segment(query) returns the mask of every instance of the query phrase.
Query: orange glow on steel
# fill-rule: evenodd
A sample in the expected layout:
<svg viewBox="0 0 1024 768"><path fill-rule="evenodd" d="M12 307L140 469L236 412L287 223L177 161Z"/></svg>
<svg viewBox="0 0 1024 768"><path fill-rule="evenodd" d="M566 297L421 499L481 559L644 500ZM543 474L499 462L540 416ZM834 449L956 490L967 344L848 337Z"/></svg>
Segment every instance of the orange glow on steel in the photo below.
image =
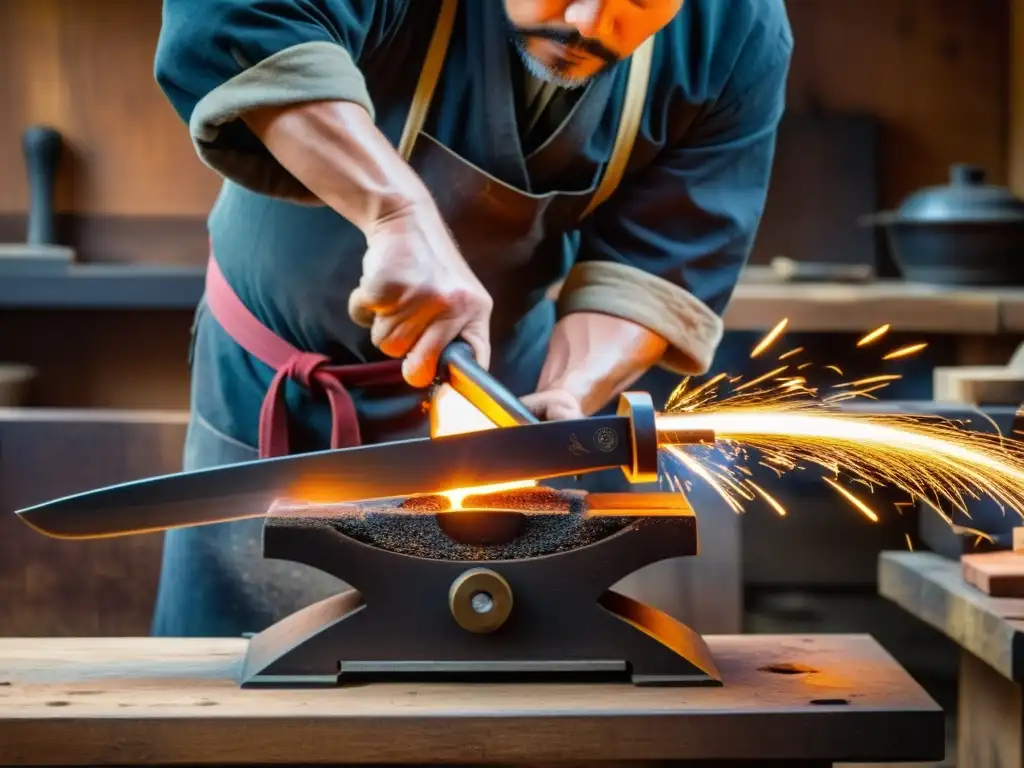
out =
<svg viewBox="0 0 1024 768"><path fill-rule="evenodd" d="M495 423L447 384L437 390L432 402L431 429L432 437L441 437L498 428ZM469 495L479 495L537 486L536 480L527 480L479 486L453 489L443 494L449 501L451 510L461 509L464 501Z"/></svg>

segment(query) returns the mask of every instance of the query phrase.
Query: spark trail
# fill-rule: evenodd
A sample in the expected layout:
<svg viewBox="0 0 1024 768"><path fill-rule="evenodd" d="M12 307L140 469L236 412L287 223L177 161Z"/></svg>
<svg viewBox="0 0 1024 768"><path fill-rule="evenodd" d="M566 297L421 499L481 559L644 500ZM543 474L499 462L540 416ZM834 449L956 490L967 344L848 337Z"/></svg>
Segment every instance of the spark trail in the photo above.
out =
<svg viewBox="0 0 1024 768"><path fill-rule="evenodd" d="M962 425L934 416L840 411L838 403L857 398L874 398L873 394L901 377L889 372L829 385L827 395L807 382L813 366L797 362L800 349L785 351L765 365L772 369L743 383L743 377L720 374L699 385L685 379L673 393L657 422L670 484L682 490L680 468L708 483L735 511L743 511L745 502L759 499L782 516L787 511L768 491L753 482L748 465L753 458L779 475L811 466L824 470L822 480L869 520L878 522L879 514L864 498L880 486L894 488L929 505L949 520L942 507L954 507L967 513L966 500L987 497L1024 517L1024 444L995 435L962 429ZM705 447L672 445L672 433L692 430L714 430L718 444ZM899 361L925 349L925 343L907 345L883 354L882 360ZM766 350L781 337L782 321L756 346L757 357L767 358ZM883 326L861 338L858 348L881 341L890 327ZM823 366L819 369L840 372L836 366ZM850 490L850 483L859 484L864 490Z"/></svg>

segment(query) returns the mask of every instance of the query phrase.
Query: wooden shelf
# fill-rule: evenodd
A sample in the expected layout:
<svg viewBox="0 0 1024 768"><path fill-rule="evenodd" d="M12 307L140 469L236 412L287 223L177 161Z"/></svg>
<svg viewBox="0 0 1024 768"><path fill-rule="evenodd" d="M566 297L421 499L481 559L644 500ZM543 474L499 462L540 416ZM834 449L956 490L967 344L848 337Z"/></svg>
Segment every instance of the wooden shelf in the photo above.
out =
<svg viewBox="0 0 1024 768"><path fill-rule="evenodd" d="M992 289L949 287L910 283L900 280L881 280L865 284L764 282L747 278L739 284L724 318L727 330L765 330L784 318L789 318L788 332L835 332L860 333L887 323L901 331L921 333L946 333L958 335L1005 333L1002 313L1005 306L1019 304L1023 292Z"/></svg>
<svg viewBox="0 0 1024 768"><path fill-rule="evenodd" d="M743 281L738 287L725 319L728 330L763 330L788 316L790 332L860 332L888 322L901 331L960 335L1012 333L1024 333L1024 290L946 288L895 281L882 281L864 285L763 283ZM74 266L64 272L0 276L0 309L193 310L202 296L205 267L84 264Z"/></svg>
<svg viewBox="0 0 1024 768"><path fill-rule="evenodd" d="M10 275L0 278L0 309L53 309L190 310L195 308L202 296L205 267L146 266L101 264L75 265L62 273Z"/></svg>

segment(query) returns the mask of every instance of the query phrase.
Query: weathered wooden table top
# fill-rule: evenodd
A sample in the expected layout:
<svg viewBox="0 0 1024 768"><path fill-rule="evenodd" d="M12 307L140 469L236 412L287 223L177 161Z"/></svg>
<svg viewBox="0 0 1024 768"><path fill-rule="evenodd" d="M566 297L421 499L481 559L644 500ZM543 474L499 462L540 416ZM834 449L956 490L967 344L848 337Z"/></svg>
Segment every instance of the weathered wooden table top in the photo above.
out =
<svg viewBox="0 0 1024 768"><path fill-rule="evenodd" d="M944 718L939 707L875 641L866 636L753 636L707 637L726 684L716 688L637 688L627 684L369 684L327 689L240 689L234 680L246 647L243 639L0 639L0 765L79 765L465 762L492 763L563 761L758 759L858 762L907 762L942 759Z"/></svg>
<svg viewBox="0 0 1024 768"><path fill-rule="evenodd" d="M883 552L879 562L879 593L911 614L945 634L965 649L987 663L1008 679L1019 682L1024 681L1024 599L990 597L964 581L960 563L929 552Z"/></svg>

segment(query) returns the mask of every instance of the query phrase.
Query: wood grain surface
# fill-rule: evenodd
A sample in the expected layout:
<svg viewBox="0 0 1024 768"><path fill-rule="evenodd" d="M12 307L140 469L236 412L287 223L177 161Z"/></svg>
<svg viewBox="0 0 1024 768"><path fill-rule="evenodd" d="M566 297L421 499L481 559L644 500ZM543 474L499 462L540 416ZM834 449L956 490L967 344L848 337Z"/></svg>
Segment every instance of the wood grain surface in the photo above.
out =
<svg viewBox="0 0 1024 768"><path fill-rule="evenodd" d="M22 130L32 123L50 123L66 134L78 160L71 161L62 179L60 209L128 215L205 215L217 189L217 178L194 155L184 127L154 83L152 62L160 21L160 3L111 0L5 0L0 8L0 101L6 109L0 132L0 211L23 211L27 200L19 143ZM816 0L787 0L796 43L787 97L792 110L818 109L870 113L882 121L882 205L891 206L916 187L943 181L950 162L967 161L982 164L996 181L1006 181L1009 10L1006 3L959 0L936 0L865 0L838 3Z"/></svg>
<svg viewBox="0 0 1024 768"><path fill-rule="evenodd" d="M879 562L879 593L919 619L940 631L1008 679L1018 681L1024 680L1024 598L991 598L964 581L959 562L925 552L883 552Z"/></svg>
<svg viewBox="0 0 1024 768"><path fill-rule="evenodd" d="M824 636L714 636L707 638L726 683L720 688L637 688L628 685L508 684L378 684L315 690L241 690L234 681L245 646L245 640L163 639L0 639L0 764L15 765L262 764L557 761L758 759L916 762L943 757L943 715L926 693L869 636Z"/></svg>
<svg viewBox="0 0 1024 768"><path fill-rule="evenodd" d="M975 768L1017 768L1024 763L1024 703L1020 682L1024 675L1024 598L991 598L964 581L959 562L928 553L884 552L879 567L879 591L916 617L945 634L960 646L956 740L956 766Z"/></svg>
<svg viewBox="0 0 1024 768"><path fill-rule="evenodd" d="M1001 327L1001 307L1008 302L1024 302L1024 293L979 289L963 289L893 281L887 281L864 285L848 285L821 283L770 283L752 280L741 282L724 317L727 330L769 328L783 318L789 318L788 332L866 332L887 322L899 331L969 334L990 334L999 332ZM1024 331L1024 323L1013 331Z"/></svg>
<svg viewBox="0 0 1024 768"><path fill-rule="evenodd" d="M905 195L923 186L946 183L948 164L963 161L981 164L996 183L1007 181L1007 152L1009 9L1007 2L979 2L975 0L859 0L855 2L831 2L819 0L785 0L796 40L786 99L791 110L811 108L870 113L881 121L881 202L884 207L896 206Z"/></svg>
<svg viewBox="0 0 1024 768"><path fill-rule="evenodd" d="M1024 0L1010 0L1009 95L1009 134L1008 138L1009 182L1011 188L1017 196L1024 195Z"/></svg>
<svg viewBox="0 0 1024 768"><path fill-rule="evenodd" d="M1020 684L1008 681L996 670L969 652L961 652L958 678L957 733L956 765L964 767L995 768L1017 768L1024 763L1024 709Z"/></svg>
<svg viewBox="0 0 1024 768"><path fill-rule="evenodd" d="M197 159L185 127L155 83L152 63L162 15L160 2L119 2L115 0L6 0L0 4L0 61L6 62L0 73L0 102L6 106L0 130L0 211L25 211L28 198L20 141L22 132L31 124L48 124L63 132L67 143L58 192L58 210L83 213L141 216L203 215L210 206L218 188L218 178Z"/></svg>
<svg viewBox="0 0 1024 768"><path fill-rule="evenodd" d="M31 389L31 405L52 408L93 408L155 410L189 408L189 342L193 311L162 311L140 312L76 310L64 311L0 311L0 361L30 363L40 372Z"/></svg>
<svg viewBox="0 0 1024 768"><path fill-rule="evenodd" d="M162 535L153 535L81 542L56 540L38 534L13 515L15 509L97 487L180 470L187 416L184 412L17 409L0 409L0 607L0 635L107 635L148 634L160 565Z"/></svg>

